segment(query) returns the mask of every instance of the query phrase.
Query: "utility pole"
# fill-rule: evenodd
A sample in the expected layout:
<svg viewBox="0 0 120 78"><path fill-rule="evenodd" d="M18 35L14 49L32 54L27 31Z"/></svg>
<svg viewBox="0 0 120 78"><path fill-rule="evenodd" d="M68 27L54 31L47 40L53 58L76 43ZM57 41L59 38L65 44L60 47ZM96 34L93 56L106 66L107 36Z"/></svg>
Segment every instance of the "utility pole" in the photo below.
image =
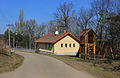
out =
<svg viewBox="0 0 120 78"><path fill-rule="evenodd" d="M15 29L13 25L13 50L15 47Z"/></svg>
<svg viewBox="0 0 120 78"><path fill-rule="evenodd" d="M8 27L9 31L8 29L9 35L9 54L11 54L11 49L10 51L11 46L10 41L10 26L15 26L12 24L7 24L7 25L9 28Z"/></svg>
<svg viewBox="0 0 120 78"><path fill-rule="evenodd" d="M29 31L29 49L31 49L31 35Z"/></svg>
<svg viewBox="0 0 120 78"><path fill-rule="evenodd" d="M17 47L17 38L16 40L16 49ZM17 32L15 34L17 37Z"/></svg>
<svg viewBox="0 0 120 78"><path fill-rule="evenodd" d="M15 36L13 31L13 47L14 49L15 40Z"/></svg>

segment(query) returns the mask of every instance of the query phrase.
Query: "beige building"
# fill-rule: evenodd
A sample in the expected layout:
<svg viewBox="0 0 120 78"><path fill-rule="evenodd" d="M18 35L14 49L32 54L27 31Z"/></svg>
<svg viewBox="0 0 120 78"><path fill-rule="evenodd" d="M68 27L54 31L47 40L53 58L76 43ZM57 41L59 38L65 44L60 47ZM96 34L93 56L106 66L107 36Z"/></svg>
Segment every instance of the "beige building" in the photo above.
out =
<svg viewBox="0 0 120 78"><path fill-rule="evenodd" d="M47 34L44 36L40 38L35 41L37 48L38 49L42 52L46 52L57 55L76 55L79 49L79 41L80 43L79 39L78 39L73 35L71 33L63 31L65 32L61 33L60 33L56 35L57 34Z"/></svg>

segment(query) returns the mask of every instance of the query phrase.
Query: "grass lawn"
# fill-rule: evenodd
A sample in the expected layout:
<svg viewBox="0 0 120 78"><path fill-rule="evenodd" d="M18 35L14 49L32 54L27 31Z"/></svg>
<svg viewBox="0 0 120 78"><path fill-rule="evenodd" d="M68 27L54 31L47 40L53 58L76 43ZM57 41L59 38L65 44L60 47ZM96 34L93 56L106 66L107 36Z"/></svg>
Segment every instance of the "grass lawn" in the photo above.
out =
<svg viewBox="0 0 120 78"><path fill-rule="evenodd" d="M60 56L62 55L57 55L43 54L45 55L53 57L60 60L74 68L80 71L88 72L89 73L97 78L120 78L120 60L109 60L105 58L99 58L99 61L97 58L94 62L94 60L84 60L84 59L73 56L69 56L65 55L67 56L64 55ZM44 53L39 53L42 54Z"/></svg>
<svg viewBox="0 0 120 78"><path fill-rule="evenodd" d="M11 71L12 71L17 68L21 65L24 59L24 57L15 53L12 53L11 56L4 55L0 55L0 73Z"/></svg>

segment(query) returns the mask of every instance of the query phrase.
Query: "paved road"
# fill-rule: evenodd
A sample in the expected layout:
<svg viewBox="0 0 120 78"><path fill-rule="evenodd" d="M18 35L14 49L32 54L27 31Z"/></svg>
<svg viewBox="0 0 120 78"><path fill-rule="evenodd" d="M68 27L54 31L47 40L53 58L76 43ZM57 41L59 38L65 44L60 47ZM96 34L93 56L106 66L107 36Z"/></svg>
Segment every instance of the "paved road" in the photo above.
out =
<svg viewBox="0 0 120 78"><path fill-rule="evenodd" d="M18 52L17 50L17 53L23 56L24 56L25 59L22 65L23 66L21 66L17 69L14 71L6 73L1 74L0 77L1 78L93 78L93 76L92 76L87 73L78 71L69 66L62 62L54 58L43 55L35 54L36 53L32 53Z"/></svg>

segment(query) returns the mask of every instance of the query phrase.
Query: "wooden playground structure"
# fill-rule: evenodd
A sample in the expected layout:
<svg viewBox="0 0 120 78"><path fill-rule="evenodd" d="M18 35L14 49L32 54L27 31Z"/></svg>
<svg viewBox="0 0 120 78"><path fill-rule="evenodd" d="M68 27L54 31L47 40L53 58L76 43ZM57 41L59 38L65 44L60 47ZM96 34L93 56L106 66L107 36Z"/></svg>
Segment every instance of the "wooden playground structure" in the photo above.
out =
<svg viewBox="0 0 120 78"><path fill-rule="evenodd" d="M80 39L80 46L79 51L77 55L79 57L81 57L81 53L84 52L85 56L85 60L86 59L88 55L89 57L91 53L95 56L94 57L95 60L96 48L96 34L92 28L88 28L90 29L86 29L82 31L79 35Z"/></svg>
<svg viewBox="0 0 120 78"><path fill-rule="evenodd" d="M96 41L96 36L97 36L95 32L92 28L89 28L84 30L79 34L80 40L80 47L78 53L77 52L77 57L81 57L82 52L85 56L85 60L86 58L91 59L91 55L95 57L92 58L96 59L95 56L97 55L99 57L103 57L110 56L114 59L116 56L120 56L119 49L117 48L118 49L113 49L110 41L112 40L106 39L97 39ZM96 45L97 45L97 49L96 50ZM97 44L96 43L97 41Z"/></svg>

